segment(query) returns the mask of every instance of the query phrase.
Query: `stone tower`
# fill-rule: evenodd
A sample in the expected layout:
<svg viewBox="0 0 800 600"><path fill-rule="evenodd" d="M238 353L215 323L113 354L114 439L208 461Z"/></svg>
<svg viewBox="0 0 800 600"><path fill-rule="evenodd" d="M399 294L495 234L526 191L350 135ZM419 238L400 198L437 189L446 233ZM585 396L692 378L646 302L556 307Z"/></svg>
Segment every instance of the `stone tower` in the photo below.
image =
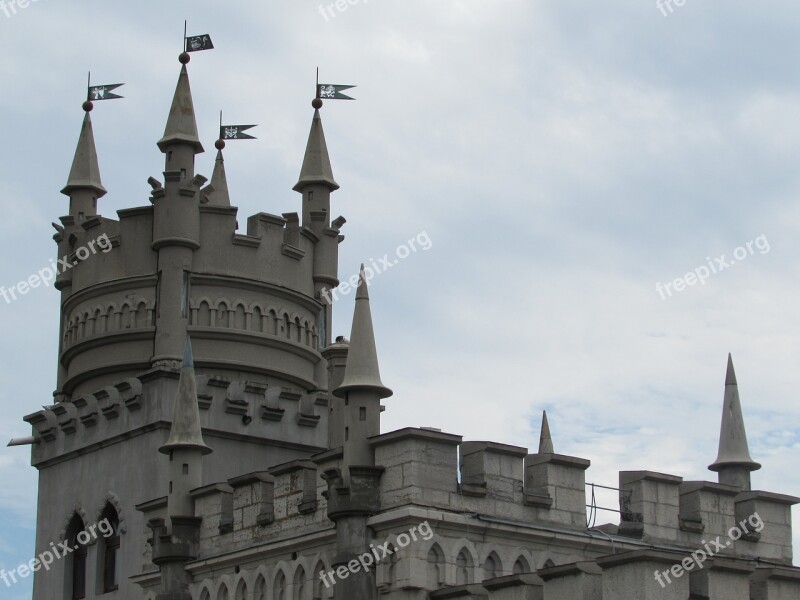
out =
<svg viewBox="0 0 800 600"><path fill-rule="evenodd" d="M101 178L88 104L68 181L62 192L69 197L69 209L55 237L59 255L75 265L58 274L56 285L61 294L60 341L55 404L24 418L33 428L32 464L40 471L36 553L111 514L118 522L123 541L116 557L117 583L102 582L103 539L86 547L86 596L108 589L109 598L141 598L141 590L128 576L140 572L145 523L136 505L178 486L177 465L189 465L191 477L165 500L178 517L188 517L191 500L185 492L209 481L218 481L312 455L328 447L328 364L323 355L328 346L343 361L347 345L330 345L331 308L323 291L338 286L338 248L343 217L331 221L331 193L339 187L333 177L319 110L315 110L299 180L295 186L302 208L279 215L262 212L247 218L246 234L237 232L237 207L231 206L222 151L217 152L210 181L196 173L196 160L203 150L196 121L188 69L188 55L184 54L164 132L156 144L165 157L163 181L150 177L151 197L140 206L118 211L117 220L100 215L97 201L106 194ZM197 417L204 443L215 451L202 459L202 479L196 467L198 449L173 448L175 404L185 397L188 365L197 399ZM68 597L76 561L62 560L35 577L35 599ZM159 448L174 457L172 463L159 460ZM189 336L193 342L193 357L184 349Z"/></svg>

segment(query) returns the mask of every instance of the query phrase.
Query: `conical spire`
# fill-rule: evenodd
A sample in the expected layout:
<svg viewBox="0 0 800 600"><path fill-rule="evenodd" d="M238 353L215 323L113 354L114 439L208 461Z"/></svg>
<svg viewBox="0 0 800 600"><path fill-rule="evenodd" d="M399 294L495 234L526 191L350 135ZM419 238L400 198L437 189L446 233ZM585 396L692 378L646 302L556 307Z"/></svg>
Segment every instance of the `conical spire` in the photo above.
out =
<svg viewBox="0 0 800 600"><path fill-rule="evenodd" d="M708 468L713 471L719 471L726 467L743 467L750 471L761 469L761 465L753 460L750 456L736 378L731 355L729 353L728 358L725 387L724 404L721 427L718 456L716 461Z"/></svg>
<svg viewBox="0 0 800 600"><path fill-rule="evenodd" d="M83 121L79 138L67 184L62 190L62 194L69 195L73 190L82 189L90 189L96 192L98 198L106 194L107 190L102 186L91 120L87 110Z"/></svg>
<svg viewBox="0 0 800 600"><path fill-rule="evenodd" d="M554 454L554 448L550 430L548 421L546 411L543 411L539 446L538 453L541 454Z"/></svg>
<svg viewBox="0 0 800 600"><path fill-rule="evenodd" d="M293 189L298 192L302 191L303 187L310 184L323 184L328 186L332 192L340 187L334 179L331 166L320 115L319 110L315 110L299 179Z"/></svg>
<svg viewBox="0 0 800 600"><path fill-rule="evenodd" d="M190 85L185 63L181 69L172 104L163 137L157 143L163 153L171 143L180 142L193 145L197 154L204 151L199 139L196 122Z"/></svg>
<svg viewBox="0 0 800 600"><path fill-rule="evenodd" d="M202 190L202 195L205 197L208 204L218 206L230 206L230 201L223 155L221 150L218 150L212 175L209 185Z"/></svg>
<svg viewBox="0 0 800 600"><path fill-rule="evenodd" d="M205 445L202 435L200 420L192 352L190 340L187 335L185 345L183 363L180 374L177 397L175 401L170 435L166 444L158 450L167 455L172 449L192 448L200 449L204 455L212 452L211 448Z"/></svg>
<svg viewBox="0 0 800 600"><path fill-rule="evenodd" d="M394 393L381 382L367 285L364 268L362 263L358 286L348 354L343 381L333 393L342 398L346 392L358 389L365 389L375 391L382 399L390 396Z"/></svg>

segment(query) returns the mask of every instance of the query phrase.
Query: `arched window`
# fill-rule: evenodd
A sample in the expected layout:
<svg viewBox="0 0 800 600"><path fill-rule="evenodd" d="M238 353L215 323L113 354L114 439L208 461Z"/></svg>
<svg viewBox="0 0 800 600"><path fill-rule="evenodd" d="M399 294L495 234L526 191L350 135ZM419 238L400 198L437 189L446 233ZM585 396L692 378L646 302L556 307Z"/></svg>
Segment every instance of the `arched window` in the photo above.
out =
<svg viewBox="0 0 800 600"><path fill-rule="evenodd" d="M286 593L286 589L287 585L285 576L282 571L279 571L275 579L273 589L273 600L288 600Z"/></svg>
<svg viewBox="0 0 800 600"><path fill-rule="evenodd" d="M306 579L304 570L301 566L297 571L295 575L294 582L294 590L293 595L295 600L304 600L305 596L305 581Z"/></svg>
<svg viewBox="0 0 800 600"><path fill-rule="evenodd" d="M235 600L248 600L247 587L244 581L245 580L241 580L238 585L236 590L235 597L234 595Z"/></svg>
<svg viewBox="0 0 800 600"><path fill-rule="evenodd" d="M323 588L325 587L321 577L318 575L322 572L323 573L326 571L324 563L319 562L314 570L313 585L313 600L323 600Z"/></svg>
<svg viewBox="0 0 800 600"><path fill-rule="evenodd" d="M486 559L484 563L484 579L492 579L501 576L502 569L499 557L492 551Z"/></svg>
<svg viewBox="0 0 800 600"><path fill-rule="evenodd" d="M516 574L530 573L531 571L528 561L521 555L514 564L513 569L513 573Z"/></svg>
<svg viewBox="0 0 800 600"><path fill-rule="evenodd" d="M267 600L267 584L265 578L260 574L256 581L254 588L254 593L253 600Z"/></svg>
<svg viewBox="0 0 800 600"><path fill-rule="evenodd" d="M115 591L119 588L119 563L120 541L119 518L116 509L108 502L101 514L99 525L102 526L98 553L98 567L97 572L100 579L98 587L105 593Z"/></svg>
<svg viewBox="0 0 800 600"><path fill-rule="evenodd" d="M208 590L206 589L204 589L200 596L200 600L211 600L210 594Z"/></svg>
<svg viewBox="0 0 800 600"><path fill-rule="evenodd" d="M223 583L218 591L217 600L229 600L229 595L227 586Z"/></svg>
<svg viewBox="0 0 800 600"><path fill-rule="evenodd" d="M443 573L445 559L443 552L438 544L434 544L429 551L427 557L427 587L429 591L434 591L439 589L444 582Z"/></svg>
<svg viewBox="0 0 800 600"><path fill-rule="evenodd" d="M66 530L66 540L71 548L75 549L66 557L67 562L65 570L66 576L66 598L72 600L81 600L86 598L86 573L87 549L84 544L87 540L84 522L76 512L72 518Z"/></svg>
<svg viewBox="0 0 800 600"><path fill-rule="evenodd" d="M462 549L457 556L456 563L456 574L457 580L456 585L464 585L473 583L472 578L472 572L473 564L471 556L466 549Z"/></svg>

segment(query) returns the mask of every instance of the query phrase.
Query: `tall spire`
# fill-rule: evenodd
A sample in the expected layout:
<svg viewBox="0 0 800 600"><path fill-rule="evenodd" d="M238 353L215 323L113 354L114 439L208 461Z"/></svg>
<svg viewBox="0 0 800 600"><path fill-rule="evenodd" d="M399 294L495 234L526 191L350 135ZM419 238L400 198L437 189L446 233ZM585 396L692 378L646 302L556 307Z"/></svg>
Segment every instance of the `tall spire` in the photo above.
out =
<svg viewBox="0 0 800 600"><path fill-rule="evenodd" d="M709 466L710 470L718 472L721 483L727 483L738 486L744 489L749 489L749 472L761 469L761 465L753 460L750 455L738 391L738 386L731 356L729 353L728 358L725 385L724 404L721 425L718 456L715 462Z"/></svg>
<svg viewBox="0 0 800 600"><path fill-rule="evenodd" d="M554 448L550 430L546 411L543 411L539 447L538 454L554 454Z"/></svg>
<svg viewBox="0 0 800 600"><path fill-rule="evenodd" d="M293 190L300 192L308 184L323 184L332 191L340 188L334 179L319 110L315 108L315 110L299 179Z"/></svg>
<svg viewBox="0 0 800 600"><path fill-rule="evenodd" d="M180 374L177 397L174 404L173 417L169 438L166 444L159 448L160 452L167 454L172 450L181 449L199 449L204 455L212 452L211 448L205 445L202 435L191 344L189 337L187 335L185 345L183 363Z"/></svg>
<svg viewBox="0 0 800 600"><path fill-rule="evenodd" d="M193 146L195 155L204 151L198 135L195 114L187 69L183 63L180 73L163 137L157 143L162 152L166 152L168 146L172 143L183 143Z"/></svg>
<svg viewBox="0 0 800 600"><path fill-rule="evenodd" d="M74 190L92 190L97 198L101 197L107 193L101 181L97 155L90 116L88 110L83 120L80 134L67 184L60 192L69 196Z"/></svg>
<svg viewBox="0 0 800 600"><path fill-rule="evenodd" d="M223 155L221 150L218 150L212 175L209 185L202 190L202 195L209 205L222 206L230 206L230 201Z"/></svg>
<svg viewBox="0 0 800 600"><path fill-rule="evenodd" d="M351 333L350 342L344 377L341 384L333 393L343 398L345 393L354 390L370 390L376 392L379 398L385 398L390 396L394 393L381 382L367 285L363 263L361 266Z"/></svg>

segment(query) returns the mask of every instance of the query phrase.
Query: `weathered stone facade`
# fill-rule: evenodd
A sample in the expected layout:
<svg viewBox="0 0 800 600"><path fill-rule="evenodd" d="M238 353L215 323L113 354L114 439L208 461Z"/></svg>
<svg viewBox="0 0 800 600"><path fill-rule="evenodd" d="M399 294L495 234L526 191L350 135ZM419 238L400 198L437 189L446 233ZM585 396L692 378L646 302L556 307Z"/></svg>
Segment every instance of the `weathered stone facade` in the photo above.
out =
<svg viewBox="0 0 800 600"><path fill-rule="evenodd" d="M150 205L118 211L119 221L97 215L97 202L104 194L87 110L67 188L71 208L55 237L59 256L79 257L79 249L105 235L110 250L92 254L58 276L62 300L57 403L24 418L33 428L32 464L40 471L37 553L68 537L77 517L85 527L112 511L118 520L117 584L103 582L107 551L101 541L86 548L86 597L159 600L336 600L475 598L498 600L640 600L644 599L785 600L800 598L800 569L792 567L791 507L799 498L750 489L750 472L761 467L750 458L732 362L728 364L719 457L710 468L719 473L719 482L685 481L677 475L625 470L619 477L620 524L587 527L585 472L590 460L556 453L545 415L539 451L488 441L469 441L439 430L408 428L380 434L381 402L393 393L381 382L366 281L359 284L350 340L331 340L326 292L338 286L338 250L344 218L331 219L331 192L336 191L317 102L299 180L294 189L302 195L301 213L257 214L247 219L247 234L237 234L236 209L230 205L221 148L209 183L195 172L195 155L201 152L185 57L160 148L165 155L164 183L151 178ZM75 562L67 558L36 574L34 599L73 598Z"/></svg>

